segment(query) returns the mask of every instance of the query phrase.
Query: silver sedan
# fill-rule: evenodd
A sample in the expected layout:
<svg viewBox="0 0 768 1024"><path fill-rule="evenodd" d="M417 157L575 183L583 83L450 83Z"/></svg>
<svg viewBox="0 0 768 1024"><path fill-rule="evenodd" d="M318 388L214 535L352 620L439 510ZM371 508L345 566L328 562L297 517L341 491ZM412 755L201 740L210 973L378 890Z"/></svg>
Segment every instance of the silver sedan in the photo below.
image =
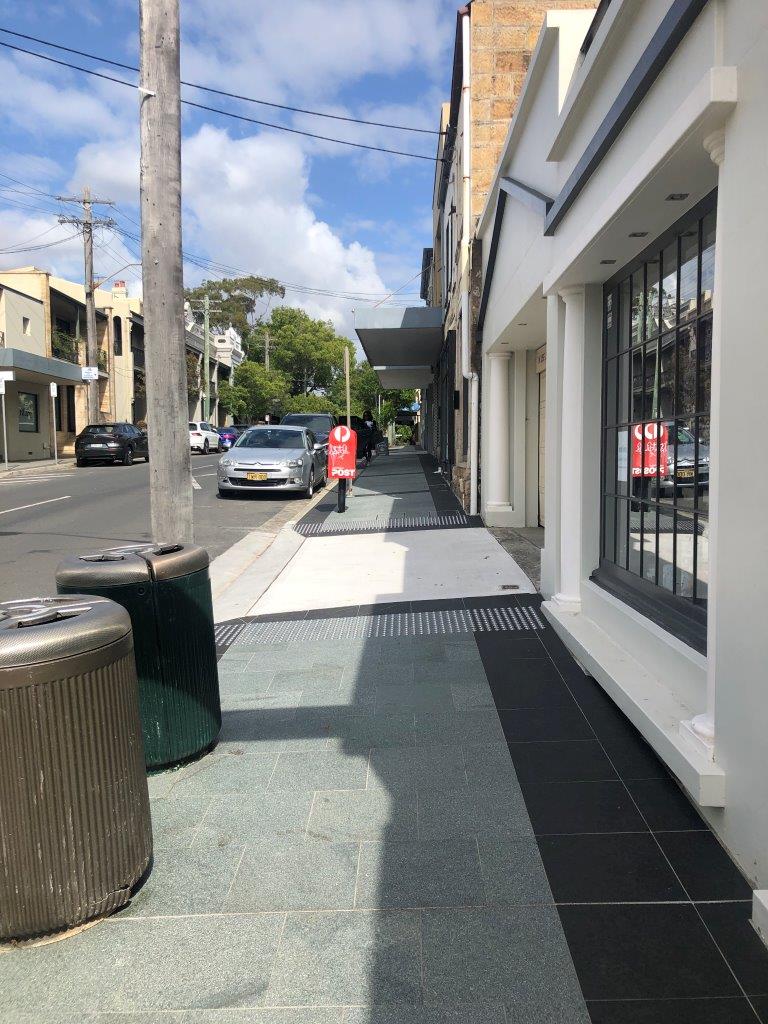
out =
<svg viewBox="0 0 768 1024"><path fill-rule="evenodd" d="M219 460L217 473L219 496L226 497L255 490L303 492L305 496L312 497L316 488L325 485L327 474L327 446L317 443L315 435L304 427L260 426L245 431L227 453Z"/></svg>

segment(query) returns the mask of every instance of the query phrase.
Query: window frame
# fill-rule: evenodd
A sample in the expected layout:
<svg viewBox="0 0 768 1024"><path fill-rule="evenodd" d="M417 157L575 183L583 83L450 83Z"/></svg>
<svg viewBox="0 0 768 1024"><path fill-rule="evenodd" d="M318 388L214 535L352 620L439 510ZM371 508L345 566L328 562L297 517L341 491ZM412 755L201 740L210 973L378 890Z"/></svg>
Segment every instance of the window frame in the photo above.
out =
<svg viewBox="0 0 768 1024"><path fill-rule="evenodd" d="M700 410L702 387L702 339L709 335L711 345L712 300L705 309L702 299L702 268L705 218L716 211L717 194L714 190L604 283L602 311L599 565L591 577L592 581L693 648L706 654L706 627L709 581L704 596L696 595L698 543L692 545L691 597L678 594L678 538L686 533L677 524L690 522L692 537L697 538L700 522L709 523L709 468L706 493L698 487L700 427L710 425L712 409ZM665 498L660 491L632 494L630 428L636 423L670 424L670 455L676 465L671 499ZM678 427L695 423L694 476L693 494L689 505L678 499L676 482ZM696 302L695 313L681 312L682 244L685 231L697 231ZM694 405L689 414L680 410L680 353L685 333L693 325ZM661 302L664 278L664 258L672 245L675 250L675 325L666 325ZM661 584L659 549L662 518L668 514L672 521L672 590ZM672 358L672 414L662 414L661 406L664 349ZM648 334L648 266L659 263L655 278L658 324ZM654 525L653 580L644 575L646 514ZM631 569L631 521L633 513L640 515L640 543L637 568ZM634 287L638 273L642 289L637 323L638 337L633 336ZM654 408L646 407L649 354L652 361ZM628 464L625 481L617 481L616 472L623 463L623 450ZM612 460L614 480L609 488L606 476L608 459ZM618 551L619 537L625 535L625 560ZM624 306L629 304L629 311L622 345ZM639 411L635 406L636 380L640 382ZM620 529L619 514L627 516L624 530ZM610 502L611 521L608 525L605 509ZM610 529L613 533L613 558L608 557L611 547ZM608 326L609 308L613 318Z"/></svg>
<svg viewBox="0 0 768 1024"><path fill-rule="evenodd" d="M39 410L39 398L38 394L19 390L17 393L18 409L18 433L34 433L36 434L40 432ZM23 423L21 418L22 410L22 398L31 398L34 412L34 422L31 426Z"/></svg>

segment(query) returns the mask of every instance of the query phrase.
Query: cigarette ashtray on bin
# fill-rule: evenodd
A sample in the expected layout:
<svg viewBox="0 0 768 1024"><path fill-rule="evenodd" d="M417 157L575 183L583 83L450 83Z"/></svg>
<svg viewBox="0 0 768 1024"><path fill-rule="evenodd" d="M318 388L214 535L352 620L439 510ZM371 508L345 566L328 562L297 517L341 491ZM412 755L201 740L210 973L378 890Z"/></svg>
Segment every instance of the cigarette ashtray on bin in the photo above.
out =
<svg viewBox="0 0 768 1024"><path fill-rule="evenodd" d="M127 610L132 620L146 763L148 768L157 769L182 762L208 749L215 741L222 726L208 557L204 549L190 545L162 545L145 543L120 547L95 554L67 558L57 567L56 582L59 593L89 593L111 598Z"/></svg>
<svg viewBox="0 0 768 1024"><path fill-rule="evenodd" d="M139 714L131 624L126 611L111 601L90 596L75 595L0 603L0 940L26 938L70 928L113 911L129 901L131 889L146 871L152 852L152 835Z"/></svg>

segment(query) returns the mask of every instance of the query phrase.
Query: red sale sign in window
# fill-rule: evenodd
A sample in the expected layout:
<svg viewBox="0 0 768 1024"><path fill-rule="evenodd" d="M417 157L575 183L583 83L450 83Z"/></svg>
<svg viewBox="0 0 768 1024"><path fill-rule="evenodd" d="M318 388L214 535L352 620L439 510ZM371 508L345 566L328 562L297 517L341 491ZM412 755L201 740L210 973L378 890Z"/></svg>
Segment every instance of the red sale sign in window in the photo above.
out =
<svg viewBox="0 0 768 1024"><path fill-rule="evenodd" d="M634 424L632 428L632 452L631 473L633 477L668 476L668 429L666 425L651 422Z"/></svg>
<svg viewBox="0 0 768 1024"><path fill-rule="evenodd" d="M338 425L330 432L328 444L328 477L332 479L354 479L356 475L356 458L357 436L355 431L345 425Z"/></svg>

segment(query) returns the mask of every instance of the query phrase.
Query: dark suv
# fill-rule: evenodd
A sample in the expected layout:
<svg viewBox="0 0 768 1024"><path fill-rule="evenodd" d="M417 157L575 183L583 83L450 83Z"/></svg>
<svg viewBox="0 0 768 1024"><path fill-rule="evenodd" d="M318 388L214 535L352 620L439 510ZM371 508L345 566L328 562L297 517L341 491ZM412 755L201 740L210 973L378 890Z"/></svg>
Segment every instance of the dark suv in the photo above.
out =
<svg viewBox="0 0 768 1024"><path fill-rule="evenodd" d="M77 437L75 443L76 466L83 466L90 462L120 462L125 465L132 465L135 456L149 461L148 440L146 432L128 423L115 423L113 424L89 424Z"/></svg>
<svg viewBox="0 0 768 1024"><path fill-rule="evenodd" d="M300 426L313 432L318 444L327 444L330 432L339 421L335 415L328 413L288 413L281 420L281 426Z"/></svg>

